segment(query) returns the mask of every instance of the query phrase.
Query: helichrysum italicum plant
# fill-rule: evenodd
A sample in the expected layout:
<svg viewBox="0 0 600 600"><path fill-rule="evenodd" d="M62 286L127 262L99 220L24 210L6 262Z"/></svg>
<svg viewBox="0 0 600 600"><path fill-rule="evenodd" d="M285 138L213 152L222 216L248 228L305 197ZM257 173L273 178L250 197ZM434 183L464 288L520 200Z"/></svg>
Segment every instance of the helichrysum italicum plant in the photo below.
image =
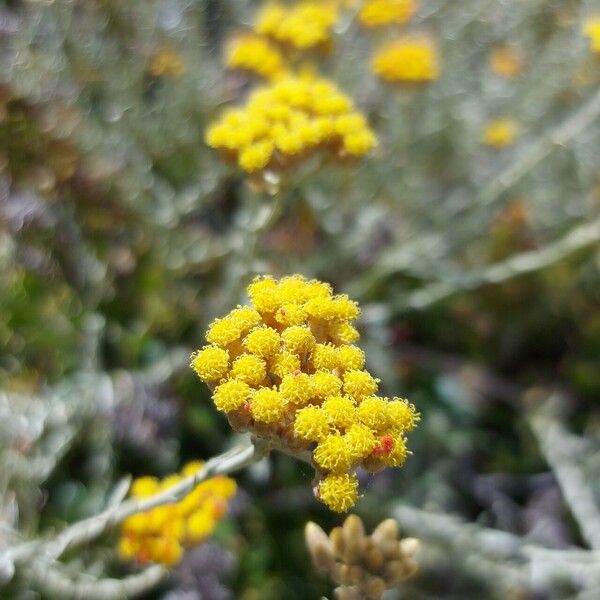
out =
<svg viewBox="0 0 600 600"><path fill-rule="evenodd" d="M435 44L431 38L425 35L410 35L389 42L375 52L372 61L372 69L375 75L388 83L425 84L438 78L440 74L440 69L438 52Z"/></svg>
<svg viewBox="0 0 600 600"><path fill-rule="evenodd" d="M408 22L415 12L417 8L417 3L413 0L365 0L359 11L359 21L365 28L377 27L390 24L404 24Z"/></svg>
<svg viewBox="0 0 600 600"><path fill-rule="evenodd" d="M335 591L335 597L340 600L356 600L363 599L378 600L386 590L391 588L415 575L418 569L416 554L420 546L419 540L415 538L398 539L399 531L397 523L392 519L385 520L378 525L371 535L367 537L361 518L355 515L350 515L341 527L333 528L329 536L316 524L310 521L305 528L305 536L306 544L316 569L330 578L338 586Z"/></svg>
<svg viewBox="0 0 600 600"><path fill-rule="evenodd" d="M259 88L252 93L244 107L227 111L206 131L206 141L209 146L219 150L224 158L235 161L247 173L256 173L266 170L282 170L292 167L319 150L340 158L349 157L361 157L374 147L377 139L363 117L354 107L350 99L328 80L307 76L302 77L289 75L268 86Z"/></svg>
<svg viewBox="0 0 600 600"><path fill-rule="evenodd" d="M520 128L519 124L514 118L499 118L491 121L487 123L482 133L482 142L486 145L493 148L503 148L512 145L516 140L519 134Z"/></svg>
<svg viewBox="0 0 600 600"><path fill-rule="evenodd" d="M179 502L162 505L145 512L132 515L122 523L118 550L121 558L141 562L155 562L171 566L179 561L185 549L198 545L211 535L218 523L226 513L229 501L236 491L236 484L233 479L223 476L217 476L199 483L194 489ZM175 485L183 478L192 475L204 465L200 462L193 462L186 465L181 472L160 480L153 477L141 477L133 482L131 488L131 497L139 499L145 498L166 490Z"/></svg>
<svg viewBox="0 0 600 600"><path fill-rule="evenodd" d="M402 466L407 456L405 433L412 430L419 418L414 406L401 398L388 399L377 395L379 381L366 370L364 353L355 343L360 337L352 322L360 315L358 305L345 295L334 295L329 284L295 275L277 281L268 276L256 279L247 287L252 306L239 306L224 317L213 322L206 335L209 344L192 355L191 365L201 379L212 387L215 407L226 415L236 430L247 431L293 451L310 450L316 471L315 495L333 511L344 512L351 508L358 499L358 481L354 470L359 465L374 472L387 467Z"/></svg>
<svg viewBox="0 0 600 600"><path fill-rule="evenodd" d="M306 51L306 50L327 48L331 40L333 27L338 19L338 10L335 2L313 1L302 1L288 6L278 3L267 4L258 14L255 25L255 32L268 37L292 50Z"/></svg>

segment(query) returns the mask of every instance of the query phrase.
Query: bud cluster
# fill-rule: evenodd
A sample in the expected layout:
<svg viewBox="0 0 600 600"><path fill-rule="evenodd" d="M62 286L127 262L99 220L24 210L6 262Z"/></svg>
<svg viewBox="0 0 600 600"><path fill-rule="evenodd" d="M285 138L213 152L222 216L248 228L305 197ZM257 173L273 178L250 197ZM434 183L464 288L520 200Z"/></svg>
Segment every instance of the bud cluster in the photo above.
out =
<svg viewBox="0 0 600 600"><path fill-rule="evenodd" d="M305 540L316 569L321 573L327 575L337 587L335 593L337 600L359 600L363 599L378 600L386 590L415 575L418 569L416 557L420 544L419 540L415 538L398 539L399 531L397 523L392 519L385 520L378 525L371 535L367 537L361 518L355 515L350 515L341 527L334 528L328 536L318 525L312 522L307 523L305 530Z"/></svg>

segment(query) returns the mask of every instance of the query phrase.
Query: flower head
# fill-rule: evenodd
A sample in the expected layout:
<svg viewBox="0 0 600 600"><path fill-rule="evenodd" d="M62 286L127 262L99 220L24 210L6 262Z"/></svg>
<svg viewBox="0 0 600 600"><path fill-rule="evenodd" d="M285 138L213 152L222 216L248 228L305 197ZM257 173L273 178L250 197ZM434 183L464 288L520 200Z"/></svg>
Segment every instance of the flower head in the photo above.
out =
<svg viewBox="0 0 600 600"><path fill-rule="evenodd" d="M359 314L359 306L344 294L334 294L329 285L294 274L278 281L268 276L255 279L247 288L252 307L239 307L210 326L206 336L213 343L193 355L192 365L200 378L213 388L213 400L217 409L226 414L232 426L238 430L250 430L256 435L290 451L310 450L317 474L316 496L333 510L347 510L358 498L358 486L354 471L360 465L374 471L390 466L400 466L408 455L404 434L413 429L418 420L416 409L405 400L377 397L378 381L365 368L365 354L349 340L356 340L358 333L352 324Z"/></svg>
<svg viewBox="0 0 600 600"><path fill-rule="evenodd" d="M299 50L306 50L326 45L330 40L333 26L337 20L337 9L334 2L320 2L303 0L290 7L277 3L269 4L259 13L255 26L255 30L262 35L268 36L278 42Z"/></svg>
<svg viewBox="0 0 600 600"><path fill-rule="evenodd" d="M363 117L354 108L351 101L330 82L324 79L286 75L268 86L257 89L251 93L245 106L241 109L226 111L217 122L210 126L206 132L205 139L209 146L220 151L225 158L234 160L247 173L257 173L267 169L280 170L291 167L319 150L340 158L360 158L375 146L376 138ZM266 279L253 290L256 309L272 312L266 303L275 301L269 292L270 282ZM285 325L301 322L304 316L280 301L276 307L282 310L277 319ZM322 289L316 288L312 292L307 289L306 293L320 294Z"/></svg>
<svg viewBox="0 0 600 600"><path fill-rule="evenodd" d="M225 54L225 62L227 67L250 72L268 80L273 80L283 75L287 69L285 61L278 48L266 38L255 34L245 34L231 38L227 44Z"/></svg>
<svg viewBox="0 0 600 600"><path fill-rule="evenodd" d="M179 561L185 549L199 544L211 535L219 521L225 514L229 499L236 493L236 482L228 477L218 476L201 482L187 495L180 501L160 506L128 517L121 525L121 535L118 545L119 554L123 559L141 562L155 562L171 566ZM179 474L172 475L162 480L151 477L142 477L133 481L130 493L133 498L141 499L171 488L184 478L194 474L203 466L202 462L196 461L186 465Z"/></svg>
<svg viewBox="0 0 600 600"><path fill-rule="evenodd" d="M417 6L415 0L366 0L361 7L359 14L359 18L360 22L364 27L369 28L390 24L406 24L416 11Z"/></svg>
<svg viewBox="0 0 600 600"><path fill-rule="evenodd" d="M490 69L496 74L511 79L517 77L523 71L523 59L518 50L508 45L498 45L492 49L489 60Z"/></svg>
<svg viewBox="0 0 600 600"><path fill-rule="evenodd" d="M504 118L491 121L487 124L482 134L482 142L486 145L493 148L503 148L512 145L518 136L520 127L517 121L511 118Z"/></svg>
<svg viewBox="0 0 600 600"><path fill-rule="evenodd" d="M421 36L408 36L391 42L379 49L375 54L372 61L373 72L384 81L391 83L424 84L439 78L440 70L437 48L429 37Z"/></svg>

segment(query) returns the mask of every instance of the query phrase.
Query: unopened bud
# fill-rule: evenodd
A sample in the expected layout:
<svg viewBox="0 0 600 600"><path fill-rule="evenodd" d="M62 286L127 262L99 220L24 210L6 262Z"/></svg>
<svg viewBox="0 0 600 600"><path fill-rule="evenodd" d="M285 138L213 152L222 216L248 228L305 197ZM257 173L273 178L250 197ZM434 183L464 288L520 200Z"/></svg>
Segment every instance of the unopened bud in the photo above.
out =
<svg viewBox="0 0 600 600"><path fill-rule="evenodd" d="M370 577L364 586L364 590L366 595L369 600L379 600L385 591L386 585L383 579L379 577Z"/></svg>
<svg viewBox="0 0 600 600"><path fill-rule="evenodd" d="M378 545L381 541L388 540L397 540L399 533L399 528L397 522L393 519L390 518L383 521L376 527L371 536L374 542Z"/></svg>
<svg viewBox="0 0 600 600"><path fill-rule="evenodd" d="M340 527L336 527L330 532L329 537L332 544L335 552L338 557L342 557L344 554L345 545L345 541L342 528Z"/></svg>
<svg viewBox="0 0 600 600"><path fill-rule="evenodd" d="M330 571L334 564L334 555L332 545L328 537L322 529L316 524L312 522L308 522L305 527L305 541L314 563L315 567L322 573Z"/></svg>
<svg viewBox="0 0 600 600"><path fill-rule="evenodd" d="M376 548L372 548L365 554L363 559L366 567L371 572L378 572L383 567L384 563L384 558L383 554L380 550Z"/></svg>
<svg viewBox="0 0 600 600"><path fill-rule="evenodd" d="M346 563L353 564L359 562L362 554L364 537L365 533L364 526L361 519L356 515L350 515L345 521L343 527L344 543L345 547L343 556Z"/></svg>
<svg viewBox="0 0 600 600"><path fill-rule="evenodd" d="M419 539L415 538L406 538L400 541L400 546L401 552L403 557L411 557L415 555L419 551L421 544Z"/></svg>

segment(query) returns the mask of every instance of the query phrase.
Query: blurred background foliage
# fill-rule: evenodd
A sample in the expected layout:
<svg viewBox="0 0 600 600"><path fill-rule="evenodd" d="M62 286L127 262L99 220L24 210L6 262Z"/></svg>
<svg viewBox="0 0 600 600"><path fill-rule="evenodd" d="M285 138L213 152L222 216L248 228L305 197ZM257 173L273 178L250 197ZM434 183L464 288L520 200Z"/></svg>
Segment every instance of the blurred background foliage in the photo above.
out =
<svg viewBox="0 0 600 600"><path fill-rule="evenodd" d="M212 318L244 300L243 289L254 273L301 273L327 281L362 303L361 343L387 394L406 396L417 405L424 419L410 441L414 453L402 471L364 476L367 492L356 509L371 528L399 503L432 509L520 536L544 547L561 549L585 543L528 425L529 411L542 402L546 388L561 390L560 421L597 450L600 437L598 398L600 391L599 231L600 64L582 33L582 23L600 6L585 0L423 0L407 29L429 32L441 56L441 77L427 86L405 87L381 83L369 69L373 48L397 35L399 29L361 30L351 6L337 26L330 51L312 62L352 97L378 135L379 147L359 164L308 166L284 178L277 193L282 212L269 224L273 197L227 166L203 142L204 129L225 107L242 100L252 83L249 77L223 69L222 48L228 36L249 26L259 3L242 0L4 0L0 5L0 487L2 491L0 548L101 510L115 482L128 473L164 476L191 459L216 455L232 443L231 432L186 364ZM318 598L330 588L313 573L302 540L303 525L310 518L327 530L340 521L311 498L311 469L284 456L273 456L236 477L241 488L230 519L221 525L213 542L190 553L165 584L147 597L271 599ZM419 577L391 594L393 598L575 598L575 583L524 585L475 561L465 566L459 553L431 544ZM112 536L69 559L72 568L115 576L128 570L115 559ZM519 123L515 142L496 149L481 142L488 122L507 117ZM534 267L498 278L488 269L525 253ZM3 597L35 597L27 581L14 579ZM582 465L597 489L599 464L593 451ZM571 232L596 225L584 242L564 245ZM558 244L558 253L537 265L536 259ZM510 49L508 67L493 67Z"/></svg>

